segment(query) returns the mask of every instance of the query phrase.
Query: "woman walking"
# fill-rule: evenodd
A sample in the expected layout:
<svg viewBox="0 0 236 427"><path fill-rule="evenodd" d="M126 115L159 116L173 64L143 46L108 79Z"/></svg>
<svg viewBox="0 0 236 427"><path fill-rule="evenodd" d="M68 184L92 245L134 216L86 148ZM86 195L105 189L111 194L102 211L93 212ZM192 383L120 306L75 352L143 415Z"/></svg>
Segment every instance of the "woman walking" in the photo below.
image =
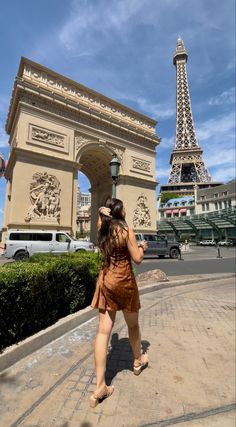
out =
<svg viewBox="0 0 236 427"><path fill-rule="evenodd" d="M100 400L111 395L114 390L114 386L107 386L105 382L105 375L108 344L110 336L116 317L116 311L122 310L128 329L129 340L131 345L134 357L134 362L133 371L135 375L139 375L144 367L148 365L148 357L146 353L141 354L141 338L138 320L139 309L141 308L138 289L132 268L131 260L138 264L142 262L144 253L148 244L144 241L137 244L133 230L129 228L125 220L125 210L121 200L113 198L106 203L106 206L99 209L99 217L97 226L98 230L98 245L104 257L104 261L97 280L96 289L91 304L92 308L99 308L99 323L97 335L95 341L94 355L96 372L96 389L90 398L90 406L95 407Z"/></svg>

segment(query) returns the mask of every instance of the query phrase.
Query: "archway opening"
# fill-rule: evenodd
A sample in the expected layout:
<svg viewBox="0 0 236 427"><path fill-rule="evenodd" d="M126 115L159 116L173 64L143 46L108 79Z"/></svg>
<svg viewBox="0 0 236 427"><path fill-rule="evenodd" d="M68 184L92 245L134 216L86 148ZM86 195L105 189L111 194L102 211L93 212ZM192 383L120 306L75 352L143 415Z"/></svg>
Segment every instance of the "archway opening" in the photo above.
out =
<svg viewBox="0 0 236 427"><path fill-rule="evenodd" d="M77 239L86 239L86 240L90 239L91 217L91 191L90 193L91 184L89 180L86 175L82 172L78 170L78 182L77 195L76 218L76 222L77 226L75 235Z"/></svg>
<svg viewBox="0 0 236 427"><path fill-rule="evenodd" d="M97 228L96 230L98 215L98 208L106 202L107 198L111 197L112 187L112 182L110 174L109 165L112 155L110 151L105 148L91 144L80 151L77 161L79 165L78 180L78 185L82 184L80 188L83 188L85 193L90 194L90 231L87 235L95 244L97 235Z"/></svg>

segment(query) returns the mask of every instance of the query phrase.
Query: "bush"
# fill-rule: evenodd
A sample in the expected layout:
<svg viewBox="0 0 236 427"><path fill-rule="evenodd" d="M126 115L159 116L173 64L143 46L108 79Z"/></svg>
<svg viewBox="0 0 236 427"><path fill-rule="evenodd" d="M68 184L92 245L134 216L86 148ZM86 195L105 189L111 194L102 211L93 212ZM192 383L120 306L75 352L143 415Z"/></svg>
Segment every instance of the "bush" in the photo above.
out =
<svg viewBox="0 0 236 427"><path fill-rule="evenodd" d="M92 299L95 287L100 261L98 254L90 253L82 253L68 254L57 256L49 254L38 254L33 256L27 260L6 264L0 268L0 304L1 308L0 317L0 349L17 342L27 337L52 324L60 318L65 316L89 305Z"/></svg>

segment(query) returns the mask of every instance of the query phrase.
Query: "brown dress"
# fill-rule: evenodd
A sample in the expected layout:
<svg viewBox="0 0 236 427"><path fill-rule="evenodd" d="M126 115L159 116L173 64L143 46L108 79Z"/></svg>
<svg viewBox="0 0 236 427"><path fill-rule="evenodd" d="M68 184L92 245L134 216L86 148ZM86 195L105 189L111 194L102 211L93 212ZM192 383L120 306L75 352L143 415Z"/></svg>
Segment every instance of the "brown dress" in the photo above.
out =
<svg viewBox="0 0 236 427"><path fill-rule="evenodd" d="M115 251L114 256L111 256L111 261L109 267L105 269L104 264L100 270L97 281L94 295L91 304L92 307L110 311L117 310L123 310L127 312L137 312L141 307L138 289L132 268L131 258L126 244L116 248Z"/></svg>

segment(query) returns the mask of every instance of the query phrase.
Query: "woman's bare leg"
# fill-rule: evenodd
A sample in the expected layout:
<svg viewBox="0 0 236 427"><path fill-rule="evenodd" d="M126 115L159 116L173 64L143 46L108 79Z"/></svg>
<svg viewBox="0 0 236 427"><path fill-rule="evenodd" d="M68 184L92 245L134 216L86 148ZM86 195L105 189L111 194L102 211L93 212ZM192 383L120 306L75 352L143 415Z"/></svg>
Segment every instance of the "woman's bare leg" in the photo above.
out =
<svg viewBox="0 0 236 427"><path fill-rule="evenodd" d="M109 311L99 310L99 323L97 335L95 341L95 350L94 354L96 374L96 381L97 385L96 390L102 389L105 384L105 376L108 344L109 340L111 331L114 324L115 319L116 315L116 311Z"/></svg>
<svg viewBox="0 0 236 427"><path fill-rule="evenodd" d="M135 364L140 360L141 354L141 336L138 319L138 312L127 312L123 311L123 314L128 327L128 331L130 344L131 345L134 357L134 364Z"/></svg>

